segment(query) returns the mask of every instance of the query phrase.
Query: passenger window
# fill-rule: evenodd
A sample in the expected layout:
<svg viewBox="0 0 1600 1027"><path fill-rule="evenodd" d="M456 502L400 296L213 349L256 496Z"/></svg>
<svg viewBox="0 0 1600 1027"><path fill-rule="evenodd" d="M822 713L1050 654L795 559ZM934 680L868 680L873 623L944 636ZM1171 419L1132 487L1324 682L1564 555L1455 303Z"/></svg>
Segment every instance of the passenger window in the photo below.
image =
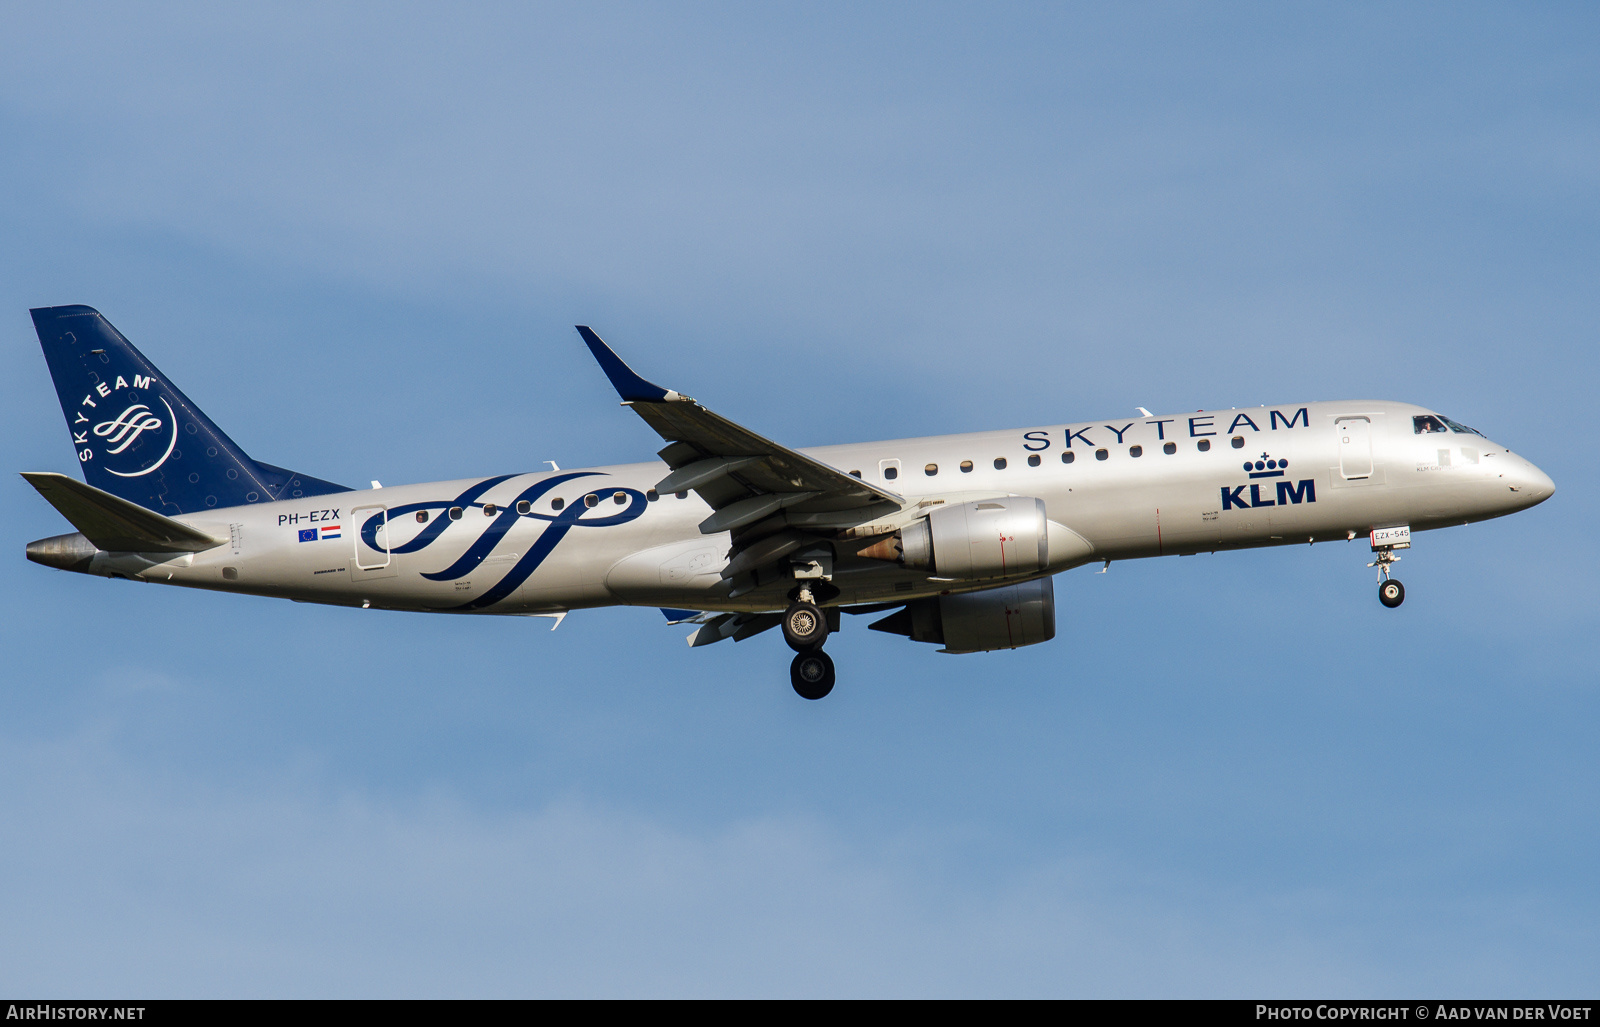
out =
<svg viewBox="0 0 1600 1027"><path fill-rule="evenodd" d="M613 502L619 505L625 504L629 499L625 491L616 491L613 495Z"/></svg>
<svg viewBox="0 0 1600 1027"><path fill-rule="evenodd" d="M560 498L555 498L551 504L552 509L556 511L562 510L564 506L564 499Z"/></svg>
<svg viewBox="0 0 1600 1027"><path fill-rule="evenodd" d="M460 520L463 515L463 507L456 506L449 508L448 515L451 520Z"/></svg>
<svg viewBox="0 0 1600 1027"><path fill-rule="evenodd" d="M1207 452L1211 447L1211 443L1209 439L1201 439L1197 444L1198 451L1203 452Z"/></svg>
<svg viewBox="0 0 1600 1027"><path fill-rule="evenodd" d="M1069 450L1062 452L1061 461L1064 464L1072 464L1075 460L1075 453Z"/></svg>
<svg viewBox="0 0 1600 1027"><path fill-rule="evenodd" d="M1136 445L1130 447L1129 454L1132 457L1137 458L1142 456L1142 446Z"/></svg>
<svg viewBox="0 0 1600 1027"><path fill-rule="evenodd" d="M848 472L851 476L861 479L862 477L862 472L858 469L856 470L852 470Z"/></svg>
<svg viewBox="0 0 1600 1027"><path fill-rule="evenodd" d="M495 516L497 509L496 505L491 503L483 505L483 512L485 516L490 517Z"/></svg>
<svg viewBox="0 0 1600 1027"><path fill-rule="evenodd" d="M420 510L416 512L416 521L419 523L427 523L429 516L427 510Z"/></svg>
<svg viewBox="0 0 1600 1027"><path fill-rule="evenodd" d="M1103 448L1095 450L1095 456L1097 460L1104 461L1108 459L1108 450Z"/></svg>
<svg viewBox="0 0 1600 1027"><path fill-rule="evenodd" d="M888 466L883 469L883 477L887 480L895 480L898 476L898 467L892 466Z"/></svg>
<svg viewBox="0 0 1600 1027"><path fill-rule="evenodd" d="M1173 455L1176 451L1176 444L1172 442L1166 442L1163 447L1163 452L1167 455Z"/></svg>
<svg viewBox="0 0 1600 1027"><path fill-rule="evenodd" d="M1028 466L1035 467L1040 466L1041 458L1038 454L1032 454L1027 459Z"/></svg>
<svg viewBox="0 0 1600 1027"><path fill-rule="evenodd" d="M994 459L993 464L994 468L998 470L1002 470L1006 468L1007 464L1006 458L1002 457Z"/></svg>
<svg viewBox="0 0 1600 1027"><path fill-rule="evenodd" d="M655 502L659 499L659 495L657 491L653 489L646 491L646 498L647 502Z"/></svg>
<svg viewBox="0 0 1600 1027"><path fill-rule="evenodd" d="M1244 439L1240 436L1234 436L1231 440L1232 447L1236 449L1242 449L1244 446Z"/></svg>
<svg viewBox="0 0 1600 1027"><path fill-rule="evenodd" d="M584 506L588 508L593 508L598 505L599 497L594 494L589 494L583 497Z"/></svg>
<svg viewBox="0 0 1600 1027"><path fill-rule="evenodd" d="M531 503L527 500L520 500L516 505L517 514L526 515L531 512Z"/></svg>
<svg viewBox="0 0 1600 1027"><path fill-rule="evenodd" d="M973 462L970 460L964 460L959 465L961 473L970 473L973 469Z"/></svg>
<svg viewBox="0 0 1600 1027"><path fill-rule="evenodd" d="M925 468L925 474L928 476L935 476L938 472L938 466L934 463L928 463Z"/></svg>
<svg viewBox="0 0 1600 1027"><path fill-rule="evenodd" d="M676 493L675 492L675 497L680 500L686 499L688 495L688 491L681 491Z"/></svg>

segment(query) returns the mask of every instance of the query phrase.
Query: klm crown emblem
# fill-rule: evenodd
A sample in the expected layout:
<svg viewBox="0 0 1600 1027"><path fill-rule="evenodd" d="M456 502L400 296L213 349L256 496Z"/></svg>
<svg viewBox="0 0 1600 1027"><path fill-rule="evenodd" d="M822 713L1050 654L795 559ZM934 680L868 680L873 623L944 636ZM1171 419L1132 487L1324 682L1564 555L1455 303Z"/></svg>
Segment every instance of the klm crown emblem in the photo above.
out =
<svg viewBox="0 0 1600 1027"><path fill-rule="evenodd" d="M1289 461L1263 452L1258 459L1244 462L1243 469L1252 481L1249 485L1223 486L1220 491L1221 510L1254 509L1291 506L1316 502L1315 479L1309 478L1296 481L1287 479ZM1281 479L1273 483L1264 483L1258 479ZM1270 490L1264 495L1262 489Z"/></svg>
<svg viewBox="0 0 1600 1027"><path fill-rule="evenodd" d="M1269 454L1264 452L1259 459L1252 462L1246 461L1243 466L1244 471L1249 472L1249 478L1254 479L1284 477L1289 463L1287 459L1272 459Z"/></svg>

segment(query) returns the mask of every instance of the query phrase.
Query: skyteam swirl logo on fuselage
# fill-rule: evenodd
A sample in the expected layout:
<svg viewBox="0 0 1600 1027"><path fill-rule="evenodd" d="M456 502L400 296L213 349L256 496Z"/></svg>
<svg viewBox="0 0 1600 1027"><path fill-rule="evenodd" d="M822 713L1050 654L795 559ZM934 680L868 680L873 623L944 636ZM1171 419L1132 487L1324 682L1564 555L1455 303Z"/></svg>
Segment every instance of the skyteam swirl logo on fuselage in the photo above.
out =
<svg viewBox="0 0 1600 1027"><path fill-rule="evenodd" d="M481 595L450 610L466 612L487 608L515 592L540 566L573 528L602 528L628 523L643 515L648 503L645 494L632 488L611 489L609 507L589 506L581 498L557 513L534 512L531 505L560 484L583 477L604 476L602 472L586 471L560 474L538 481L502 507L497 503L494 517L462 554L446 568L420 575L434 581L455 581L474 571L495 549L511 529L524 519L548 522L546 528L504 576ZM450 519L447 511L454 507L482 509L486 504L479 501L488 491L516 475L503 475L478 482L455 498L398 505L387 510L389 520L422 511L441 511L445 516L431 517L427 526L413 538L388 550L394 556L424 551L448 532L471 531L464 520ZM375 512L357 527L360 544L382 553L376 535L386 515ZM518 513L518 506L525 501L531 506L527 513ZM625 505L618 511L616 497L625 497Z"/></svg>

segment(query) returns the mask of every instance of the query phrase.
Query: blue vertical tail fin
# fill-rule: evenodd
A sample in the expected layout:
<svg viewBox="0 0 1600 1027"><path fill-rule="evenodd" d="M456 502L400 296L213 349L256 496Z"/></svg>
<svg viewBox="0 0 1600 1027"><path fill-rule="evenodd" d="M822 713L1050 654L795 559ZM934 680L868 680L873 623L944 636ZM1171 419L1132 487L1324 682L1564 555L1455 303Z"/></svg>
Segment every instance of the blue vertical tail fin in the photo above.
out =
<svg viewBox="0 0 1600 1027"><path fill-rule="evenodd" d="M31 313L86 482L146 508L168 515L347 491L344 486L252 460L97 311L83 304L33 309Z"/></svg>

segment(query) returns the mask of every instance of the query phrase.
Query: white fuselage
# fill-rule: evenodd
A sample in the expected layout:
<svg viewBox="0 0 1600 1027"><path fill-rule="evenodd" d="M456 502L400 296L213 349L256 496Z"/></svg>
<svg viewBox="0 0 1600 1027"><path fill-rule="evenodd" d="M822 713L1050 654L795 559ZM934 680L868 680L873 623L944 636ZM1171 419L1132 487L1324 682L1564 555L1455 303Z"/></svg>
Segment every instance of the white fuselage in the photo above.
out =
<svg viewBox="0 0 1600 1027"><path fill-rule="evenodd" d="M1355 401L1241 409L814 448L803 453L907 498L898 514L872 516L873 523L906 524L938 506L1004 496L1037 497L1045 502L1051 527L1049 573L1092 562L1350 538L1397 524L1423 530L1501 516L1540 502L1554 491L1550 479L1529 462L1475 433L1416 431L1414 419L1431 411L1395 402ZM732 596L722 575L731 545L728 533L702 534L698 526L712 511L693 493L656 496L652 488L669 472L665 463L653 462L399 486L214 510L175 518L230 543L195 555L96 553L88 572L319 603L421 611L530 614L618 604L729 611L780 610L786 601L781 583ZM837 605L887 602L993 585L942 579L883 560L859 558L841 544L831 571Z"/></svg>

